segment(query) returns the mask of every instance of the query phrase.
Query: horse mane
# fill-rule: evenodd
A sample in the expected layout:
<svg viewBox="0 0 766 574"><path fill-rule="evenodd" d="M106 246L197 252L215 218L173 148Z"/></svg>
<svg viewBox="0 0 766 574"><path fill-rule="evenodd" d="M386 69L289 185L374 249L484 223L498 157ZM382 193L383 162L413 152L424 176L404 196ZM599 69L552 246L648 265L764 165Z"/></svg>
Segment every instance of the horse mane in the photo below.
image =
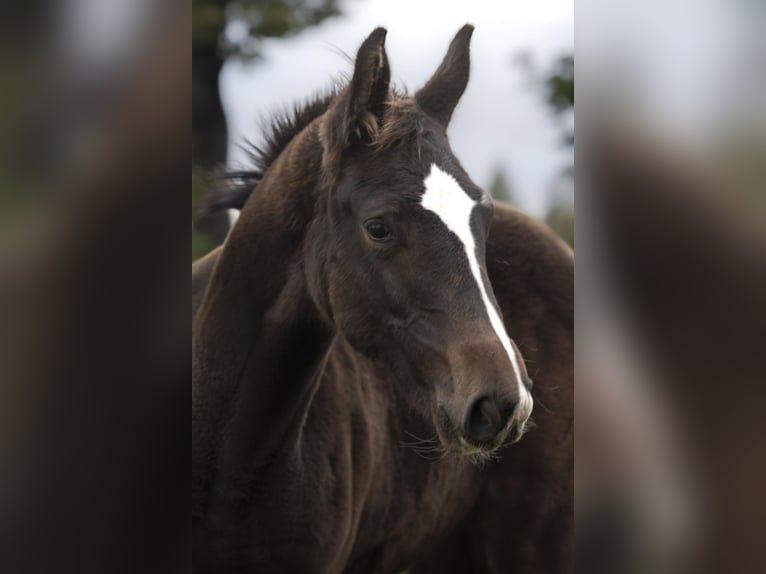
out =
<svg viewBox="0 0 766 574"><path fill-rule="evenodd" d="M266 171L276 160L292 140L312 122L326 111L339 91L334 88L325 93L316 95L312 98L297 104L290 110L272 115L265 133L263 143L259 145L247 141L245 146L251 165L250 169L230 170L217 170L209 179L206 193L198 212L200 218L225 209L241 209L255 189Z"/></svg>
<svg viewBox="0 0 766 574"><path fill-rule="evenodd" d="M276 160L292 140L313 121L327 111L341 89L337 83L334 88L296 105L291 110L273 115L265 134L263 144L257 145L251 142L246 142L246 152L252 165L251 169L231 170L217 170L209 179L204 199L198 211L198 217L202 218L212 213L226 209L242 209L267 170ZM418 138L422 133L423 129L414 99L392 86L389 93L386 111L372 144L379 149L385 149L411 136Z"/></svg>

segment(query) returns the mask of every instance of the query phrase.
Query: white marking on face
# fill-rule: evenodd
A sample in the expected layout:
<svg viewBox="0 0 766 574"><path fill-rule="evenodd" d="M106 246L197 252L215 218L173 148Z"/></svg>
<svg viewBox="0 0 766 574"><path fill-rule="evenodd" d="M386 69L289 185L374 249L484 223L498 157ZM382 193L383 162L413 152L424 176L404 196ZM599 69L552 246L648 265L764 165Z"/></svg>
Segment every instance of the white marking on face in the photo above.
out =
<svg viewBox="0 0 766 574"><path fill-rule="evenodd" d="M422 206L437 215L451 232L458 238L464 247L472 275L476 282L490 322L508 356L517 380L519 403L513 418L517 424L523 424L531 414L533 401L531 395L522 382L522 375L519 363L496 307L490 301L477 258L475 240L471 227L471 218L474 207L479 203L471 198L453 177L432 163L429 175L424 179L425 191L421 199ZM489 198L482 197L480 201L485 202Z"/></svg>

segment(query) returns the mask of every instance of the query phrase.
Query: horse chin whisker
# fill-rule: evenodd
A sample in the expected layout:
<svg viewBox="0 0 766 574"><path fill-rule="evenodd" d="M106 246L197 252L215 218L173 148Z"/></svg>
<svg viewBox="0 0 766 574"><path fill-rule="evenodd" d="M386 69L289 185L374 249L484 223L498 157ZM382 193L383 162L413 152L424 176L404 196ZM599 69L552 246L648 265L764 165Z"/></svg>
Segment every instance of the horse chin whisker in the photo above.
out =
<svg viewBox="0 0 766 574"><path fill-rule="evenodd" d="M442 444L437 434L435 434L429 438L422 438L409 431L404 431L406 435L412 438L415 442L410 444L430 443L433 444Z"/></svg>
<svg viewBox="0 0 766 574"><path fill-rule="evenodd" d="M480 468L490 462L500 459L498 452L499 448L488 445L472 445L461 438L450 449L452 453L458 458Z"/></svg>
<svg viewBox="0 0 766 574"><path fill-rule="evenodd" d="M464 455L468 462L479 468L483 468L488 463L496 461L500 459L497 448L492 450L482 450L474 452L473 453Z"/></svg>
<svg viewBox="0 0 766 574"><path fill-rule="evenodd" d="M445 458L450 452L441 445L428 446L428 447L400 444L400 448L406 448L410 450L419 457L430 462L437 462Z"/></svg>
<svg viewBox="0 0 766 574"><path fill-rule="evenodd" d="M419 457L430 462L436 462L441 460L449 453L436 433L428 438L421 437L409 431L403 433L413 440L405 440L399 441L399 447L410 450Z"/></svg>
<svg viewBox="0 0 766 574"><path fill-rule="evenodd" d="M535 421L530 417L525 422L522 427L522 431L521 434L522 436L527 432L536 428L537 428L537 425Z"/></svg>

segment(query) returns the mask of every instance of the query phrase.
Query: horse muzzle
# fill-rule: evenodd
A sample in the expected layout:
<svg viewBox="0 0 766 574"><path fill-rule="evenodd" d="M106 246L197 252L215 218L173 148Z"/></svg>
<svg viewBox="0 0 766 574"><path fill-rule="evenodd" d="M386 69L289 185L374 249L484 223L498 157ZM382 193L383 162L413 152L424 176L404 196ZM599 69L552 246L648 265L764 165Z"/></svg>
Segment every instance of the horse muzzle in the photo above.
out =
<svg viewBox="0 0 766 574"><path fill-rule="evenodd" d="M491 454L506 444L511 444L519 441L529 426L529 419L533 406L533 401L530 393L525 387L521 392L519 400L515 402L489 394L479 395L472 400L465 412L462 424L458 425L453 423L453 419L443 410L442 423L442 435L452 446L452 450L459 454L471 455L482 454Z"/></svg>

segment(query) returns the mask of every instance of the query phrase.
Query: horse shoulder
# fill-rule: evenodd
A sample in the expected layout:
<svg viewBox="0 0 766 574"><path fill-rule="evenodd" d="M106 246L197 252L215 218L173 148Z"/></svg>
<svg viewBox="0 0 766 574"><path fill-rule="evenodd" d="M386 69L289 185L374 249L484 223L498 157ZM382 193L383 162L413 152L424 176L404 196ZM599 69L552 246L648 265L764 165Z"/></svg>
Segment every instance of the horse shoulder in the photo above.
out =
<svg viewBox="0 0 766 574"><path fill-rule="evenodd" d="M495 215L486 247L487 269L496 297L508 323L513 324L523 320L546 320L546 325L565 326L571 328L573 321L574 289L574 252L545 224L505 203L496 202ZM509 331L515 334L519 331L508 325Z"/></svg>
<svg viewBox="0 0 766 574"><path fill-rule="evenodd" d="M544 224L507 205L498 204L487 246L487 269L508 330L524 357L528 372L534 383L535 410L533 414L535 425L521 442L506 449L502 461L491 470L491 476L483 495L481 511L477 517L488 533L485 542L489 560L503 571L512 567L517 572L567 571L572 559L573 497L572 485L573 459L574 259L572 250ZM526 545L514 544L519 540L529 541Z"/></svg>

